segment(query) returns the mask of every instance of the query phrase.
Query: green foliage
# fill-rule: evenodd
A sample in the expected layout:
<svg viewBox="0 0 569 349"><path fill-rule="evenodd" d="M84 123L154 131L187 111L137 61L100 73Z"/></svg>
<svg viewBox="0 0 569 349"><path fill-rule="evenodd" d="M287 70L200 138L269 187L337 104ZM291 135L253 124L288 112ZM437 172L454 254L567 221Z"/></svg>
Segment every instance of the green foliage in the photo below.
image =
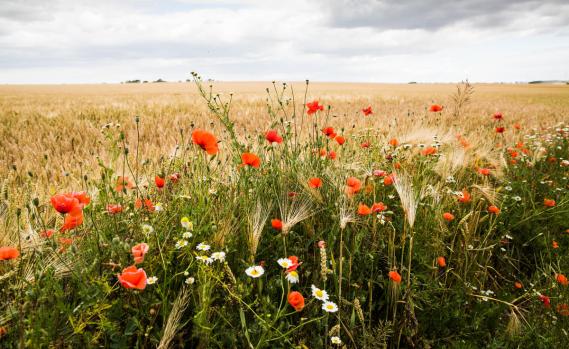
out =
<svg viewBox="0 0 569 349"><path fill-rule="evenodd" d="M157 347L168 338L171 347L221 348L316 348L333 346L332 339L337 335L347 347L373 348L402 347L474 348L485 347L559 347L566 342L568 317L562 315L569 291L554 278L569 269L567 224L569 216L568 167L559 165L569 149L568 130L559 128L526 135L527 144L518 145L516 156L500 147L493 150L508 162L503 175L480 176L473 165L456 168L450 178L441 174L438 163L458 144L438 144L436 155L422 155L419 146L375 146L365 150L349 144L340 146L319 131L330 122L329 109L309 116L286 95L286 86L269 93L268 109L274 129L284 136L284 144L268 145L264 138L242 136L230 117L230 103L204 88L196 75L196 82L216 121L226 129L220 154L208 156L185 135L175 158L165 160L154 170L141 166L138 150L128 150L124 136L107 131L112 164L100 164L100 177L84 182L92 200L84 210L84 223L69 233L56 232L50 237L42 237L39 232L60 227L62 220L49 206L36 203L23 212L33 231L27 236L19 219L21 257L14 261L0 261L0 284L4 300L0 306L0 323L7 331L0 340L1 347ZM131 247L144 241L150 249L138 266L157 281L140 290L123 287L117 278L124 268L134 264ZM299 283L292 283L276 260L297 255ZM327 291L339 312L327 313L312 294L311 285ZM240 157L245 150L256 153L262 160L260 168L242 167ZM387 204L387 210L364 216L357 215L358 204ZM286 298L294 290L305 296L305 308L295 311ZM352 196L345 193L346 178L359 177L363 187ZM160 189L153 184L155 175L180 174ZM131 177L132 188L116 191L117 177ZM264 266L264 274L257 278L248 277L246 269L258 265ZM186 304L176 306L176 299L185 287L190 291ZM311 188L305 183L313 176L323 179L322 188ZM464 187L473 195L469 202L457 202ZM319 156L320 149L337 152L337 160ZM108 204L121 204L122 213L109 214ZM283 220L282 232L271 227L271 218ZM397 271L402 277L401 284L390 280L389 271ZM396 185L384 185L385 175L394 173ZM443 212L452 212L457 219L448 222L442 219ZM538 295L550 296L551 307L546 308ZM490 204L501 207L498 215L488 212ZM554 207L544 206L544 198L557 201ZM446 267L437 266L437 257L445 257ZM151 200L153 209L146 208L144 199ZM225 252L224 257L213 258L215 252ZM199 249L201 242L211 247ZM382 168L386 174L373 174ZM124 170L115 171L122 162Z"/></svg>

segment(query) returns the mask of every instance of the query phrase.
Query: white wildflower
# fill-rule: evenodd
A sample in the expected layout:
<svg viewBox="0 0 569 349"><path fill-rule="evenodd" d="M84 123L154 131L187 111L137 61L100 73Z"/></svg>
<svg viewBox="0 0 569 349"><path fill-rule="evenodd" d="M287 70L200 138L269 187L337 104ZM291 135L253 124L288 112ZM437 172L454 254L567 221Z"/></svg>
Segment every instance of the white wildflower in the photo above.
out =
<svg viewBox="0 0 569 349"><path fill-rule="evenodd" d="M199 244L196 247L197 250L202 251L206 251L210 250L211 246L206 244L203 242Z"/></svg>
<svg viewBox="0 0 569 349"><path fill-rule="evenodd" d="M212 253L211 258L220 262L224 262L225 261L226 253L222 251L218 252L216 252Z"/></svg>
<svg viewBox="0 0 569 349"><path fill-rule="evenodd" d="M184 240L178 240L175 245L176 250L177 249L180 249L188 245L188 241Z"/></svg>
<svg viewBox="0 0 569 349"><path fill-rule="evenodd" d="M261 266L251 266L245 270L245 273L249 276L253 278L257 278L263 275L264 273L264 268Z"/></svg>
<svg viewBox="0 0 569 349"><path fill-rule="evenodd" d="M327 301L322 304L322 309L326 311L327 312L333 313L338 311L338 306L333 302Z"/></svg>
<svg viewBox="0 0 569 349"><path fill-rule="evenodd" d="M298 283L299 279L299 274L295 271L291 271L287 273L286 278L288 282L293 284Z"/></svg>
<svg viewBox="0 0 569 349"><path fill-rule="evenodd" d="M311 285L312 295L312 296L321 301L325 302L327 301L329 296L328 295L326 291L318 288L314 285Z"/></svg>

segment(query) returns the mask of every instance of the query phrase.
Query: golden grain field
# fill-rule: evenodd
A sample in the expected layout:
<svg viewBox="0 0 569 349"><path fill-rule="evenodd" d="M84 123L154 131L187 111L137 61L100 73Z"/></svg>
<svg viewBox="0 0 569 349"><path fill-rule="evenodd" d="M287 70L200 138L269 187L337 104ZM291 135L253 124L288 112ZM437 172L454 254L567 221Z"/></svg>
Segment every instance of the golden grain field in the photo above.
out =
<svg viewBox="0 0 569 349"><path fill-rule="evenodd" d="M105 161L109 153L102 130L103 125L112 124L125 132L127 143L136 139L135 116L141 117L140 153L146 158L140 160L154 160L172 152L182 136L188 137L192 125L220 130L193 83L156 83L150 84L48 85L0 85L0 164L0 175L6 183L33 184L35 193L41 195L50 190L69 188L81 180L81 176L96 171L98 158ZM379 130L389 136L402 136L418 125L414 115L423 113L425 117L420 118L421 126L430 126L446 134L459 133L477 140L477 131L492 123L487 117L498 110L507 115L510 124L519 123L525 129L563 121L569 106L569 87L564 85L549 85L475 84L471 101L456 120L449 112L443 120L427 115L425 111L432 102L450 106L457 86L453 84L376 84L354 83L309 83L306 100L319 99L323 104L332 106L330 126L350 128L355 125ZM281 92L282 83L260 82L213 82L213 90L227 101L232 93L232 116L240 130L241 137L267 123L267 88L274 96L275 88ZM301 109L306 89L306 82L288 84L284 95L290 96L292 86L297 106ZM362 105L372 105L375 111L374 118L362 119L359 111ZM25 180L31 175L36 179L32 182Z"/></svg>

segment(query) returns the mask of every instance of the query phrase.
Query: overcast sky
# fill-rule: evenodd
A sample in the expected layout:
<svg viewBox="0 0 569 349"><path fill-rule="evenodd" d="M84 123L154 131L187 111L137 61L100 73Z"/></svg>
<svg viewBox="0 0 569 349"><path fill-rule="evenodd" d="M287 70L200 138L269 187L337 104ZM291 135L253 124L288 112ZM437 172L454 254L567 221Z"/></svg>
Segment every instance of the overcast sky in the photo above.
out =
<svg viewBox="0 0 569 349"><path fill-rule="evenodd" d="M0 0L0 83L51 83L118 82L130 79L153 80L159 78L178 81L188 78L192 70L214 80L286 80L389 82L442 82L469 79L476 82L569 79L569 0L401 0L397 1L377 0L246 0L242 1L172 0L153 1L141 0Z"/></svg>

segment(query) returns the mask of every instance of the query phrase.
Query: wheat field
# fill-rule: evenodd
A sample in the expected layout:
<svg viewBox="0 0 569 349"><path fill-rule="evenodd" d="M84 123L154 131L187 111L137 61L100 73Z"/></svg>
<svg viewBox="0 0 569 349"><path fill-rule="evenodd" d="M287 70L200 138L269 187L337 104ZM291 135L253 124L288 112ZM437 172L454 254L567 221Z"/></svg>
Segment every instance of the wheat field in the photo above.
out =
<svg viewBox="0 0 569 349"><path fill-rule="evenodd" d="M1 177L11 179L31 173L42 180L37 185L48 184L58 186L68 186L82 175L96 169L97 157L105 159L107 155L105 138L101 131L106 124L119 125L126 135L127 141L132 141L136 133L134 118L140 115L141 127L140 150L148 159L155 160L164 155L171 153L182 136L188 137L192 123L196 127L204 127L214 120L193 83L153 83L149 84L49 85L0 85L0 147ZM360 127L364 120L358 115L361 105L372 105L376 116L365 121L368 126L396 136L411 131L412 116L422 113L431 103L450 105L457 86L453 84L374 84L352 83L309 83L306 100L318 98L326 105L331 105L332 127ZM458 119L445 118L444 132L450 131L463 134L476 133L480 127L491 123L487 117L498 110L507 116L511 124L518 123L525 129L554 124L567 119L566 112L569 108L569 87L562 85L549 85L475 84L472 99ZM283 84L267 82L214 82L214 91L227 100L232 93L233 99L231 116L243 135L255 131L268 120L267 107L267 88L273 93L275 85L279 92ZM290 98L291 85L298 105L302 106L307 83L298 82L288 85L286 92ZM434 122L426 118L426 124ZM214 130L220 126L214 123Z"/></svg>

